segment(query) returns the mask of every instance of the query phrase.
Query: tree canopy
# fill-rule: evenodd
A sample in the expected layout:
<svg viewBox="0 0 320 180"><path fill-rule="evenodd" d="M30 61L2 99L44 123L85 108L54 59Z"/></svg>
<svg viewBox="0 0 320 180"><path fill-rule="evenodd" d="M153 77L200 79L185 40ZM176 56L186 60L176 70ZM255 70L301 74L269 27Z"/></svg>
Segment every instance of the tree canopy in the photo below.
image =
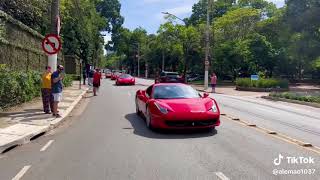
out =
<svg viewBox="0 0 320 180"><path fill-rule="evenodd" d="M155 70L161 69L164 63L164 70L170 70L184 72L202 73L204 66L205 32L205 26L207 10L209 10L211 27L210 30L210 51L211 70L216 72L220 78L234 79L240 76L248 76L251 74L259 74L265 77L283 77L296 79L306 77L312 77L314 78L319 76L319 62L320 23L319 19L320 15L320 2L316 0L287 0L285 6L281 8L277 8L274 4L265 0L223 0L211 1L212 6L208 8L208 0L201 0L193 5L191 17L185 19L186 26L176 24L169 18L166 23L162 24L156 35L144 35L144 41L138 41L141 45L141 56L144 63L148 64L151 74ZM136 59L132 59L132 52L127 44L132 44L136 33L127 29L121 29L118 35L113 40L114 46L112 46L117 55L122 57L122 61L125 65L131 62L132 68L136 67ZM144 69L144 65L142 64L140 69Z"/></svg>

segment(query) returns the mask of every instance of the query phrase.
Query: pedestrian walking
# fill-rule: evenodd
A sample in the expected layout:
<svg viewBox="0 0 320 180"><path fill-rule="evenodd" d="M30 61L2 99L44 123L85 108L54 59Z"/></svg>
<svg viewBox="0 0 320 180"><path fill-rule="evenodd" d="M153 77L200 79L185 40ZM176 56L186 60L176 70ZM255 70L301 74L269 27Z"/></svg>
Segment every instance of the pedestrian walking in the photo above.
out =
<svg viewBox="0 0 320 180"><path fill-rule="evenodd" d="M62 117L58 114L58 103L62 101L62 97L63 85L62 81L64 78L64 67L61 65L60 64L57 68L57 71L54 72L51 77L52 81L52 92L54 100L53 107L53 116L56 116L56 118Z"/></svg>
<svg viewBox="0 0 320 180"><path fill-rule="evenodd" d="M212 73L211 78L210 76L211 80L212 93L215 93L216 83L217 85L217 77L215 73Z"/></svg>
<svg viewBox="0 0 320 180"><path fill-rule="evenodd" d="M45 71L42 75L42 81L41 90L43 105L43 110L45 114L50 114L53 109L53 96L51 90L51 76L52 74L50 65L45 67Z"/></svg>
<svg viewBox="0 0 320 180"><path fill-rule="evenodd" d="M93 80L93 90L94 96L97 96L97 91L99 88L101 84L101 80L102 76L100 70L98 69L96 69L95 73L94 71Z"/></svg>
<svg viewBox="0 0 320 180"><path fill-rule="evenodd" d="M83 74L83 85L86 85L86 81L87 75L85 68L84 67Z"/></svg>
<svg viewBox="0 0 320 180"><path fill-rule="evenodd" d="M93 81L94 71L93 70L89 70L88 77L88 84L89 86L93 86Z"/></svg>

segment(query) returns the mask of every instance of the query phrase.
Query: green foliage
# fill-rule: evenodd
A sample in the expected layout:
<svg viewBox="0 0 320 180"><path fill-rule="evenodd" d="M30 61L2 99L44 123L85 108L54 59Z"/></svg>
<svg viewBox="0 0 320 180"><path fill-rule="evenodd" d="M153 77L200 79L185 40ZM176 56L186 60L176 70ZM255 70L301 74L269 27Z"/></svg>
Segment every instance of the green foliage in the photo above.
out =
<svg viewBox="0 0 320 180"><path fill-rule="evenodd" d="M251 79L249 78L238 78L236 81L236 85L240 87L247 87L264 88L281 88L288 89L289 85L288 86L288 81L284 80L272 79L260 79L256 81L251 81Z"/></svg>
<svg viewBox="0 0 320 180"><path fill-rule="evenodd" d="M0 108L4 108L25 102L29 101L36 97L40 95L40 91L41 77L40 73L31 71L26 73L22 72L16 72L10 71L3 66L0 69Z"/></svg>
<svg viewBox="0 0 320 180"><path fill-rule="evenodd" d="M220 18L216 20L214 25L216 41L220 42L220 41L244 39L245 38L253 32L255 28L257 23L260 19L260 17L259 10L251 8L239 8L241 9L236 9L228 12Z"/></svg>
<svg viewBox="0 0 320 180"><path fill-rule="evenodd" d="M0 109L6 108L29 101L36 97L40 96L41 90L41 73L35 71L23 72L18 72L9 70L5 65L0 65L0 100L1 98L0 105ZM73 80L71 75L66 75L63 81L64 86L67 87L72 85L72 80Z"/></svg>
<svg viewBox="0 0 320 180"><path fill-rule="evenodd" d="M0 10L2 10L13 17L14 18L20 21L24 24L38 31L44 33L46 30L47 25L48 27L49 15L49 9L50 1L48 0L1 0L0 3Z"/></svg>
<svg viewBox="0 0 320 180"><path fill-rule="evenodd" d="M71 0L73 1L65 0L61 0L61 10L63 26L62 30L63 46L63 50L65 54L77 55L79 57L85 62L83 63L89 63L94 65L98 65L98 61L102 52L103 45L104 41L99 32L105 29L106 23L106 19L101 14L96 11L96 5L94 1L80 0Z"/></svg>
<svg viewBox="0 0 320 180"><path fill-rule="evenodd" d="M320 57L319 57L313 62L312 67L313 65L314 70L319 71L320 71Z"/></svg>
<svg viewBox="0 0 320 180"><path fill-rule="evenodd" d="M74 81L75 79L74 75L72 75L66 74L62 82L63 82L64 87L67 87L72 86L73 79Z"/></svg>
<svg viewBox="0 0 320 180"><path fill-rule="evenodd" d="M97 12L98 12L104 17L106 21L106 25L105 30L111 33L116 34L118 33L124 21L124 19L120 14L121 5L119 1L120 0L97 0L97 4L96 6Z"/></svg>
<svg viewBox="0 0 320 180"><path fill-rule="evenodd" d="M301 101L317 103L320 103L320 92L289 92L279 93L273 92L275 93L271 93L270 96L275 97L289 99Z"/></svg>

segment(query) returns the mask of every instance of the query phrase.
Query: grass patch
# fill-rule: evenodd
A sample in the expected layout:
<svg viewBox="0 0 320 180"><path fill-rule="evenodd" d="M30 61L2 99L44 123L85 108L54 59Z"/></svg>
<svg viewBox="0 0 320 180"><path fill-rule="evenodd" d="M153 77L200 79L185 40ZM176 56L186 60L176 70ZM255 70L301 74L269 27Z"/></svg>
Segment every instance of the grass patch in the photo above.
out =
<svg viewBox="0 0 320 180"><path fill-rule="evenodd" d="M319 103L320 105L320 91L318 92L290 92L278 93L274 92L270 94L270 96L275 97L288 99L302 101L306 102Z"/></svg>

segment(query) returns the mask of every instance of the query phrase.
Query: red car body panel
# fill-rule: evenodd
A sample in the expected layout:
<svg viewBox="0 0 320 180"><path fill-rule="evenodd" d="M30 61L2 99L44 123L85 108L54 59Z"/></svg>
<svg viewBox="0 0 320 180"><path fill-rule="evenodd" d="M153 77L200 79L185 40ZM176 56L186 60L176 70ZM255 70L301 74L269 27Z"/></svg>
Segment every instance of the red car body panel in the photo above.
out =
<svg viewBox="0 0 320 180"><path fill-rule="evenodd" d="M111 80L115 80L122 74L118 73L112 73L111 78Z"/></svg>
<svg viewBox="0 0 320 180"><path fill-rule="evenodd" d="M147 116L147 107L149 108L150 116L152 120L151 122L152 126L156 128L167 129L176 129L213 128L220 125L220 111L218 105L215 100L208 97L204 98L198 97L200 98L178 99L152 99L153 89L151 95L150 99L144 90L139 90L136 95L137 98L136 102L143 116ZM158 108L157 105L167 109L168 113L166 114L162 113ZM213 105L214 102L218 112L213 112L211 109ZM163 84L155 84L154 87L159 85L161 86ZM178 83L170 83L173 84L180 84Z"/></svg>
<svg viewBox="0 0 320 180"><path fill-rule="evenodd" d="M122 78L120 77L116 79L116 84L119 85L135 85L135 78L134 77Z"/></svg>

